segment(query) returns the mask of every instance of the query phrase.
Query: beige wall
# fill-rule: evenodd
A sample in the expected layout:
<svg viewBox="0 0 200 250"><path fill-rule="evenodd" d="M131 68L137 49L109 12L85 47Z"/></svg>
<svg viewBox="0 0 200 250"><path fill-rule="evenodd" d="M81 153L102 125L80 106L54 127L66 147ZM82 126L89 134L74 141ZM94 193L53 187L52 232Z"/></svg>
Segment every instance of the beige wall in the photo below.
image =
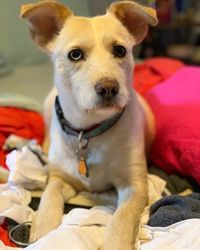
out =
<svg viewBox="0 0 200 250"><path fill-rule="evenodd" d="M25 21L19 18L20 6L25 3L34 2L38 2L33 0L0 0L0 57L3 53L10 63L14 66L17 64L25 64L42 60L47 57L36 48L31 40L28 32L27 25ZM89 11L88 4L87 0L61 0L59 1L67 5L72 8L75 13L79 15L89 15Z"/></svg>

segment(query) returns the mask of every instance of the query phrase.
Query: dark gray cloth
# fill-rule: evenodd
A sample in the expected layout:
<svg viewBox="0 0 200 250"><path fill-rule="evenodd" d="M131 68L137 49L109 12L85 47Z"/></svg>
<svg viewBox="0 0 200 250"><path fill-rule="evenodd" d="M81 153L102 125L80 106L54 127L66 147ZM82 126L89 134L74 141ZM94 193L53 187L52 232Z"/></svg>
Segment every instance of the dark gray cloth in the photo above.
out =
<svg viewBox="0 0 200 250"><path fill-rule="evenodd" d="M200 218L200 194L198 193L194 193L186 196L174 195L173 195L162 199L153 204L150 209L150 217L148 223L148 225L155 227L165 227L175 223L181 221L188 219L196 218Z"/></svg>
<svg viewBox="0 0 200 250"><path fill-rule="evenodd" d="M172 194L177 194L182 192L186 190L186 189L190 189L194 192L200 192L200 187L196 182L195 180L187 177L180 176L176 174L168 174L164 171L162 169L155 167L151 166L148 168L148 172L151 174L157 175L158 176L167 182L166 187L170 192Z"/></svg>

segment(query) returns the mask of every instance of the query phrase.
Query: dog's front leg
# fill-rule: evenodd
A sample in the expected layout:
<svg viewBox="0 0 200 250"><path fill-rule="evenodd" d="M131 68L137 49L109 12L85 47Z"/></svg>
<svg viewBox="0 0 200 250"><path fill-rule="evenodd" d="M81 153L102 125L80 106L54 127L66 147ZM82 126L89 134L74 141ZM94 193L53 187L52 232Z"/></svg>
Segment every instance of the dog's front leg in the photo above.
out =
<svg viewBox="0 0 200 250"><path fill-rule="evenodd" d="M42 196L39 207L35 218L31 227L30 236L29 242L33 242L45 235L52 230L58 227L61 222L62 216L63 216L64 200L63 189L67 190L66 189L66 185L68 186L68 199L69 199L74 196L75 196L76 192L71 186L66 184L61 178L54 176L50 177L46 188ZM65 200L66 198L66 191L65 193Z"/></svg>
<svg viewBox="0 0 200 250"><path fill-rule="evenodd" d="M109 225L106 230L104 243L101 250L133 250L135 246L136 239L138 232L140 220L141 215L147 203L148 199L146 182L144 179L144 182L134 183L132 187L118 188L118 193L119 197L118 204L118 208L113 217Z"/></svg>

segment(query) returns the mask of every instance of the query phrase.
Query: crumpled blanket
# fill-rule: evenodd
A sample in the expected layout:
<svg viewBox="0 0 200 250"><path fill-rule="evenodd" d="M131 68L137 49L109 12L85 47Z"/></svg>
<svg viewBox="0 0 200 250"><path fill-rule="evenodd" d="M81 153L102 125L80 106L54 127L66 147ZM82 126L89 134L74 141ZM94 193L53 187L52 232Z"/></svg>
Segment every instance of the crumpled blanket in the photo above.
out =
<svg viewBox="0 0 200 250"><path fill-rule="evenodd" d="M182 61L170 58L162 57L154 57L156 58L151 58L146 60L142 63L138 64L135 65L134 72L133 86L139 93L143 95L151 88L161 83L166 80L174 74L178 70L184 66L184 64Z"/></svg>
<svg viewBox="0 0 200 250"><path fill-rule="evenodd" d="M44 137L44 123L43 118L41 114L37 112L23 109L19 108L9 107L0 107L0 166L7 167L5 163L6 157L8 151L3 149L3 146L6 140L10 134L14 134L28 139L32 139L34 138L40 145L43 141Z"/></svg>
<svg viewBox="0 0 200 250"><path fill-rule="evenodd" d="M142 245L140 249L141 250L199 250L200 248L200 239L199 235L200 225L200 219L190 219L188 220L182 221L171 225L167 227L154 227L146 226L146 225L142 227L142 231L145 236L143 240L148 242L143 244Z"/></svg>
<svg viewBox="0 0 200 250"><path fill-rule="evenodd" d="M29 207L32 197L37 193L35 189L42 189L45 187L47 174L44 162L39 160L40 156L36 154L28 147L24 147L20 150L11 152L7 157L7 161L12 173L9 177L8 184L0 185L0 223L3 223L5 218L10 218L20 224L28 221L32 221L35 215L35 211ZM106 226L109 222L115 209L115 206L107 206L96 206L92 209L78 208L71 210L68 214L63 216L62 222L60 226L36 242L26 247L27 250L55 250L55 245L57 250L97 250L102 242ZM147 207L142 217L138 240L136 247L139 250L156 250L160 249L165 250L200 250L200 240L198 234L200 227L200 220L196 219L184 221L164 228L151 227L146 225L149 218L149 207ZM166 182L158 177L153 175L148 175L148 181L151 204L160 199L166 186ZM0 240L0 250L11 250L11 247L5 246ZM35 175L29 174L36 169ZM43 177L37 181L38 175ZM29 171L24 171L30 166L30 171ZM190 238L190 231L193 235ZM87 198L83 201L87 203ZM102 204L105 203L105 198ZM111 202L110 205L115 203ZM13 248L18 250L19 248ZM39 148L37 152L39 153Z"/></svg>

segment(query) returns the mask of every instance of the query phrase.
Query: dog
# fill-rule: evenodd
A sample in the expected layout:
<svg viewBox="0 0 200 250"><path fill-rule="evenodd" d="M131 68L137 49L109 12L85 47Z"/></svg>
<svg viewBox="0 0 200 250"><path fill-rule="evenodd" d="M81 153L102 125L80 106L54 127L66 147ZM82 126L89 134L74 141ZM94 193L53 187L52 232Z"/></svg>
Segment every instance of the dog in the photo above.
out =
<svg viewBox="0 0 200 250"><path fill-rule="evenodd" d="M146 154L153 137L153 118L150 110L141 97L131 87L134 62L132 50L134 46L142 41L147 34L149 25L154 26L158 23L155 10L141 5L132 1L119 1L111 4L105 15L90 18L75 16L69 8L55 1L46 1L23 5L21 11L21 17L28 20L32 38L39 47L50 55L54 64L55 78L55 88L50 98L53 102L53 112L50 132L49 167L49 177L47 185L42 197L36 217L31 228L30 241L35 241L60 225L64 203L74 196L80 191L101 192L115 187L118 195L117 209L105 233L105 238L100 249L109 250L133 250L136 238L141 214L148 200L147 187Z"/></svg>

